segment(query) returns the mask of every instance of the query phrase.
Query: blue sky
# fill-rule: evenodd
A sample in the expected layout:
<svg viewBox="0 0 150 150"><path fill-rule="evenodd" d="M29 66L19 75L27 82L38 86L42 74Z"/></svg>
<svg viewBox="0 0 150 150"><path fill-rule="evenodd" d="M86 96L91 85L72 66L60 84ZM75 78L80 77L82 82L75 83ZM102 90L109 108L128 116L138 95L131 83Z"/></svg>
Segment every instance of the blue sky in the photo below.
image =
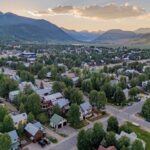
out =
<svg viewBox="0 0 150 150"><path fill-rule="evenodd" d="M78 30L87 30L91 31L115 29L132 30L139 28L145 28L150 27L150 4L149 0L129 0L131 1L123 0L0 0L0 11L5 12L11 12L15 13L19 15L25 16L38 19L45 19L61 27Z"/></svg>

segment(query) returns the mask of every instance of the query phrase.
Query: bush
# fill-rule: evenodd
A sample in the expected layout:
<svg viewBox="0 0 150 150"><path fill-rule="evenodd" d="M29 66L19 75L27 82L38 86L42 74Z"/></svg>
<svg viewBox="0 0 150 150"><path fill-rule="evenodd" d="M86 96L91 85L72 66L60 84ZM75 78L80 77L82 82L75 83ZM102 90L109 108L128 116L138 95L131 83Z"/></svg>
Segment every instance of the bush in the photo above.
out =
<svg viewBox="0 0 150 150"><path fill-rule="evenodd" d="M45 113L40 113L37 117L38 120L43 124L47 123L49 120L49 118L47 114Z"/></svg>
<svg viewBox="0 0 150 150"><path fill-rule="evenodd" d="M59 141L57 139L51 136L49 136L48 139L53 143L57 143Z"/></svg>

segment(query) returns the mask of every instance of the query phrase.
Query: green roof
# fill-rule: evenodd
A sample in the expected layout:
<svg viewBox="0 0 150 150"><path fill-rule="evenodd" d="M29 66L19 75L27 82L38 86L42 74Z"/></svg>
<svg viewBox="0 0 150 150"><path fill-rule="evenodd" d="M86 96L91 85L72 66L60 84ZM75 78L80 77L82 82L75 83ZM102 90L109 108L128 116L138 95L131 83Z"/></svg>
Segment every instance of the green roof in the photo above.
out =
<svg viewBox="0 0 150 150"><path fill-rule="evenodd" d="M55 114L51 117L50 122L51 122L56 125L58 125L63 119L64 121L64 118L56 114Z"/></svg>

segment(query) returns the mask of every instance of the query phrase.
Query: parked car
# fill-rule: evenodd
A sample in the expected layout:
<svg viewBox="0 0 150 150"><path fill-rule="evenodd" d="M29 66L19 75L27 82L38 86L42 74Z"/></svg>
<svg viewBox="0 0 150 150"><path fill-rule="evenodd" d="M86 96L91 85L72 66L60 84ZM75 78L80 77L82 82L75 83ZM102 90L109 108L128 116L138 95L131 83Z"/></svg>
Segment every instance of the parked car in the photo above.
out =
<svg viewBox="0 0 150 150"><path fill-rule="evenodd" d="M44 137L43 139L46 144L49 145L50 144L50 140L48 138Z"/></svg>
<svg viewBox="0 0 150 150"><path fill-rule="evenodd" d="M41 147L45 147L46 143L43 139L38 142L38 143Z"/></svg>

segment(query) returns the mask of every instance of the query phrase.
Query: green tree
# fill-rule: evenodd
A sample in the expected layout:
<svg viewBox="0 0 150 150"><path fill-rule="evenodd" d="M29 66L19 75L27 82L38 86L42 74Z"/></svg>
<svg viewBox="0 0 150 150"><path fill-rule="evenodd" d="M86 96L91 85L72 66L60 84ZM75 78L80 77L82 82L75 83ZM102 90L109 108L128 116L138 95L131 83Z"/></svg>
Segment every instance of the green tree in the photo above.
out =
<svg viewBox="0 0 150 150"><path fill-rule="evenodd" d="M93 148L94 146L97 150L99 146L105 135L105 132L103 128L102 124L98 123L95 123L93 129L92 138L92 142Z"/></svg>
<svg viewBox="0 0 150 150"><path fill-rule="evenodd" d="M28 119L27 117L28 122L33 122L35 119L34 115L33 115L31 111L28 115Z"/></svg>
<svg viewBox="0 0 150 150"><path fill-rule="evenodd" d="M35 82L34 77L30 72L24 70L22 71L18 71L18 73L20 77L23 81L31 82L34 83Z"/></svg>
<svg viewBox="0 0 150 150"><path fill-rule="evenodd" d="M19 137L23 136L24 132L24 124L20 123L19 123L17 131L19 136L21 136Z"/></svg>
<svg viewBox="0 0 150 150"><path fill-rule="evenodd" d="M6 76L2 76L0 79L0 96L5 97L7 97L10 91L12 91L16 90L18 86L17 82L13 80Z"/></svg>
<svg viewBox="0 0 150 150"><path fill-rule="evenodd" d="M113 145L116 146L117 140L116 142L115 133L113 132L108 132L105 137L106 145L108 147Z"/></svg>
<svg viewBox="0 0 150 150"><path fill-rule="evenodd" d="M112 87L109 83L105 83L102 88L102 89L105 93L108 100L111 100L114 95L115 89L115 87Z"/></svg>
<svg viewBox="0 0 150 150"><path fill-rule="evenodd" d="M43 113L38 114L38 116L37 117L39 121L43 124L47 123L49 120L49 118L47 114L43 112Z"/></svg>
<svg viewBox="0 0 150 150"><path fill-rule="evenodd" d="M7 132L12 131L14 128L14 126L12 118L11 119L10 115L5 115L3 123L4 131Z"/></svg>
<svg viewBox="0 0 150 150"><path fill-rule="evenodd" d="M8 113L8 111L6 107L0 106L0 122L3 122L5 115L9 114Z"/></svg>
<svg viewBox="0 0 150 150"><path fill-rule="evenodd" d="M19 109L20 112L23 113L25 112L25 108L23 103L21 103Z"/></svg>
<svg viewBox="0 0 150 150"><path fill-rule="evenodd" d="M74 127L76 127L80 122L80 115L79 106L76 104L72 104L68 112L68 120L70 124Z"/></svg>
<svg viewBox="0 0 150 150"><path fill-rule="evenodd" d="M94 88L92 88L92 84L91 80L84 80L82 83L82 90L88 93Z"/></svg>
<svg viewBox="0 0 150 150"><path fill-rule="evenodd" d="M39 114L41 110L41 101L39 95L38 95L35 93L34 93L30 95L29 94L26 105L27 111L27 112L31 112L34 114L32 115L36 115L35 116Z"/></svg>
<svg viewBox="0 0 150 150"><path fill-rule="evenodd" d="M60 115L61 114L61 110L58 104L54 105L56 106L53 106L52 110L52 114L56 114Z"/></svg>
<svg viewBox="0 0 150 150"><path fill-rule="evenodd" d="M70 99L71 103L74 103L81 104L83 99L83 93L79 90L76 88L75 87L72 91L71 96L70 94Z"/></svg>
<svg viewBox="0 0 150 150"><path fill-rule="evenodd" d="M78 135L77 140L77 146L78 150L85 150L85 149L87 146L86 138L86 134L85 130L81 130Z"/></svg>
<svg viewBox="0 0 150 150"><path fill-rule="evenodd" d="M11 140L9 136L10 135L4 134L0 134L0 149L3 150L10 150L11 148Z"/></svg>
<svg viewBox="0 0 150 150"><path fill-rule="evenodd" d="M132 145L131 150L144 150L143 143L141 141L137 140L136 139Z"/></svg>
<svg viewBox="0 0 150 150"><path fill-rule="evenodd" d="M122 136L118 141L117 143L119 144L117 144L119 149L123 149L121 148L126 147L128 148L130 145L130 141L128 137L124 136Z"/></svg>
<svg viewBox="0 0 150 150"><path fill-rule="evenodd" d="M144 104L142 108L142 112L141 112L144 118L148 119L149 121L150 117L150 99L147 99Z"/></svg>
<svg viewBox="0 0 150 150"><path fill-rule="evenodd" d="M55 81L52 88L54 92L63 92L63 91L66 87L65 83L64 82L56 81Z"/></svg>
<svg viewBox="0 0 150 150"><path fill-rule="evenodd" d="M93 105L96 105L96 103L98 99L98 92L96 90L92 90L90 93L90 97L89 95L90 99L90 103Z"/></svg>
<svg viewBox="0 0 150 150"><path fill-rule="evenodd" d="M107 100L105 93L102 91L100 92L98 92L98 97L96 103L97 108L104 108L106 104Z"/></svg>
<svg viewBox="0 0 150 150"><path fill-rule="evenodd" d="M114 94L114 101L116 104L123 105L125 103L126 99L125 95L122 89L118 87L117 86L116 92Z"/></svg>
<svg viewBox="0 0 150 150"><path fill-rule="evenodd" d="M118 132L119 126L118 121L116 117L111 116L108 120L107 131L112 131L116 133Z"/></svg>
<svg viewBox="0 0 150 150"><path fill-rule="evenodd" d="M139 91L137 87L134 87L130 89L129 94L129 95L135 99L135 97L139 92Z"/></svg>

